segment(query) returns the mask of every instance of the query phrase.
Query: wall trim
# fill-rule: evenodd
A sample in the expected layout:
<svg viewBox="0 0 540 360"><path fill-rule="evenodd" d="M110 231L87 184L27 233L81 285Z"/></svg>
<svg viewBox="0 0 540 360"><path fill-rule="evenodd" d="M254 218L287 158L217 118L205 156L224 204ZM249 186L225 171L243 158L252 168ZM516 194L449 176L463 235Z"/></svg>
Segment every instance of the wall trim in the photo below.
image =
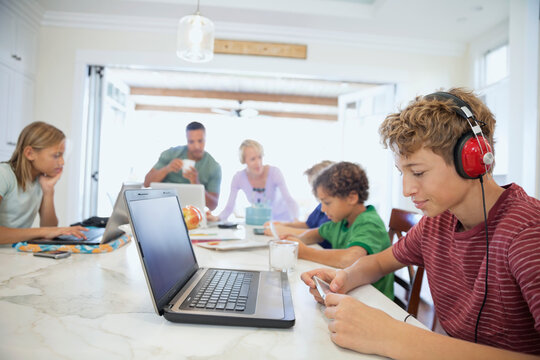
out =
<svg viewBox="0 0 540 360"><path fill-rule="evenodd" d="M265 41L276 41L300 43L326 43L344 45L363 48L435 55L460 57L465 53L467 45L459 42L439 41L414 38L395 37L338 31L323 31L314 29L220 22L215 22L218 39ZM171 19L100 14L98 15L92 14L48 11L43 14L41 26L79 28L108 30L176 33L177 19Z"/></svg>
<svg viewBox="0 0 540 360"><path fill-rule="evenodd" d="M26 0L20 1L10 1L0 0L0 3L23 19L36 29L39 29L40 24L43 16L45 12L43 8L35 1L30 1Z"/></svg>

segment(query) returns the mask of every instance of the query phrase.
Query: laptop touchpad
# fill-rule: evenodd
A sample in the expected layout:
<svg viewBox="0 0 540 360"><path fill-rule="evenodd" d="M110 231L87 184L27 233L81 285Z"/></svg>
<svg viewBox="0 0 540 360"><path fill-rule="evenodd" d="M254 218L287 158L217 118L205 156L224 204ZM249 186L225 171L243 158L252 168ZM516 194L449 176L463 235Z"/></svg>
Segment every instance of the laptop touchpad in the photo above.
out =
<svg viewBox="0 0 540 360"><path fill-rule="evenodd" d="M284 316L283 296L282 292L281 275L278 271L273 271L271 272L261 272L259 280L259 292L257 296L257 301L256 314L260 316L276 318L283 318Z"/></svg>

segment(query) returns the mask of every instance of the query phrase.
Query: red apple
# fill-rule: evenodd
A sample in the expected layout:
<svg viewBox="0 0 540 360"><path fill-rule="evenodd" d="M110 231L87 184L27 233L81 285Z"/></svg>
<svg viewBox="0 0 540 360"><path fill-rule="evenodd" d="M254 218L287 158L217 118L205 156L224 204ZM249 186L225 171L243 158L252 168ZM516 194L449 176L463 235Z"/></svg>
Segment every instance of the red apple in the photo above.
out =
<svg viewBox="0 0 540 360"><path fill-rule="evenodd" d="M187 226L188 230L191 230L197 228L199 224L203 219L203 216L201 211L196 207L191 205L188 205L182 209L184 218Z"/></svg>

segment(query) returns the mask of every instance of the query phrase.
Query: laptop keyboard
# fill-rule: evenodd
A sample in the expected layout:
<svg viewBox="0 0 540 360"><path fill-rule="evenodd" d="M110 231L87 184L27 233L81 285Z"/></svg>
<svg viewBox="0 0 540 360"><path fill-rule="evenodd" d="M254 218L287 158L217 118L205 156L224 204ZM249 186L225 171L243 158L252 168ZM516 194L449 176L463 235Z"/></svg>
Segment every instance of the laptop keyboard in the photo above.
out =
<svg viewBox="0 0 540 360"><path fill-rule="evenodd" d="M201 281L199 286L193 290L184 303L188 307L192 309L206 309L223 311L244 312L248 305L248 296L253 275L254 274L250 272L223 270L209 270Z"/></svg>
<svg viewBox="0 0 540 360"><path fill-rule="evenodd" d="M103 228L89 228L89 230L87 231L82 231L82 233L86 235L86 239L82 238L78 238L73 235L61 235L57 237L57 239L69 241L90 241L95 239L103 235L105 229Z"/></svg>

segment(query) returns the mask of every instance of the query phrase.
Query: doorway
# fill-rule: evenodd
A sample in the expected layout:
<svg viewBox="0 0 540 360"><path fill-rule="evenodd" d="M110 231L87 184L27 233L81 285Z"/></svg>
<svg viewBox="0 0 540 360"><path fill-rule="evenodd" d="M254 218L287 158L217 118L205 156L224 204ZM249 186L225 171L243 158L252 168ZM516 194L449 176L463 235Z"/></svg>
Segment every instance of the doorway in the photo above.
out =
<svg viewBox="0 0 540 360"><path fill-rule="evenodd" d="M224 74L175 74L151 70L136 71L119 68L106 68L104 72L102 108L98 153L99 161L97 188L90 197L96 204L96 213L87 215L110 216L113 202L123 182L142 182L163 151L171 147L185 144L185 125L194 120L204 124L207 130L206 149L222 166L222 177L220 198L216 214L225 206L230 190L230 181L235 173L245 167L238 160L238 148L243 139L253 139L263 144L265 153L264 163L276 166L283 172L289 190L300 206L300 219L304 219L317 204L303 171L322 160L352 161L363 165L367 170L372 188L370 202L376 201L376 207L380 212L391 208L391 191L385 191L392 183L378 180L387 173L389 164L371 157L373 147L378 148L376 130L387 107L393 101L393 86L314 79L286 79L269 76L251 76ZM238 198L235 215L243 216L244 210L249 204L245 198ZM200 97L198 91L207 91L212 97L224 93L239 97L235 99ZM351 101L362 105L355 110L350 109L342 114L339 104ZM259 101L249 98L254 95L265 94L270 96ZM185 84L183 90L173 87L176 80ZM327 98L333 98L333 105L321 104ZM294 98L305 103L282 102ZM165 95L175 89L177 96ZM362 141L356 141L355 132ZM184 89L187 82L192 88Z"/></svg>

